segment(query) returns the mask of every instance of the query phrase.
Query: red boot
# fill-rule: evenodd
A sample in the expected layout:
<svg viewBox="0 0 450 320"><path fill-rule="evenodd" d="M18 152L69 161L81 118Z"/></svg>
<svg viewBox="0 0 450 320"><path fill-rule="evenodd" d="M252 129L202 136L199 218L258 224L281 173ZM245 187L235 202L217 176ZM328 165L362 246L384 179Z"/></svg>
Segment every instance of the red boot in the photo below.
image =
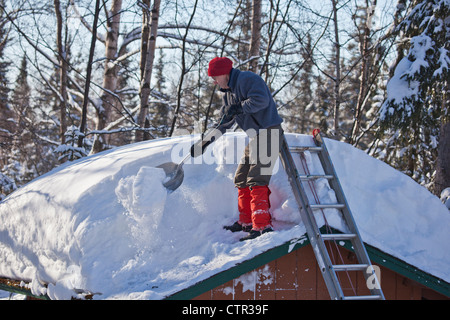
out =
<svg viewBox="0 0 450 320"><path fill-rule="evenodd" d="M239 220L232 225L228 226L224 226L224 229L228 230L232 232L237 232L241 231L250 232L252 228L252 219L251 200L251 196L249 186L244 188L238 188L238 202Z"/></svg>
<svg viewBox="0 0 450 320"><path fill-rule="evenodd" d="M258 231L262 231L267 228L271 227L271 215L269 211L270 205L269 199L270 191L267 185L263 186L253 186L250 191L251 197L251 205L253 230Z"/></svg>
<svg viewBox="0 0 450 320"><path fill-rule="evenodd" d="M238 203L239 219L239 223L244 227L253 225L252 224L252 219L251 198L252 200L251 195L249 187L244 187L246 188L238 188Z"/></svg>

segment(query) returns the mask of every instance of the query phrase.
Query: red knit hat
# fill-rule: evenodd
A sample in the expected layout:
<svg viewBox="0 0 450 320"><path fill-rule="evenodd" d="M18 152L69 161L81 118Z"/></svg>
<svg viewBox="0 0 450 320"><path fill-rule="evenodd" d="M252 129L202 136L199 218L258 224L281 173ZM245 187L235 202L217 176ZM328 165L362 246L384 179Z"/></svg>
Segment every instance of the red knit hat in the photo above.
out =
<svg viewBox="0 0 450 320"><path fill-rule="evenodd" d="M232 68L232 62L229 58L223 57L216 57L209 62L208 75L209 76L218 76L222 75L229 74Z"/></svg>

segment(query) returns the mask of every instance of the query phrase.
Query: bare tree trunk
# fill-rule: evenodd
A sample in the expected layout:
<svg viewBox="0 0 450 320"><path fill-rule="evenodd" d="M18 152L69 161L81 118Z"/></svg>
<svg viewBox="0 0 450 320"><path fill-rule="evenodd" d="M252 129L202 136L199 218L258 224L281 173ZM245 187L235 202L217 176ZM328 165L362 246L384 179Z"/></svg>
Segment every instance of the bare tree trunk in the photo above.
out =
<svg viewBox="0 0 450 320"><path fill-rule="evenodd" d="M96 0L93 25L92 28L92 35L91 44L88 61L86 75L86 80L84 93L83 98L82 114L81 118L80 131L84 135L79 137L78 143L78 147L82 147L85 132L87 115L87 106L89 99L89 92L91 76L92 66L96 40L97 34L97 25L100 8L100 0Z"/></svg>
<svg viewBox="0 0 450 320"><path fill-rule="evenodd" d="M335 97L334 112L334 129L335 135L338 135L339 123L339 111L341 99L340 92L341 73L340 66L340 53L339 32L338 28L337 7L337 0L332 0L333 10L333 17L335 33L335 72L336 70L334 93Z"/></svg>
<svg viewBox="0 0 450 320"><path fill-rule="evenodd" d="M145 52L141 53L141 61L144 65L141 64L141 68L140 107L138 117L138 123L141 128L146 126L145 120L148 112L148 102L150 94L150 87L151 77L155 55L156 42L158 27L160 0L155 0L151 12L151 25L150 30L148 33L148 14L143 13L144 19L143 24L147 25L147 26L143 26L142 40L146 36L148 41L145 41L148 47L144 48ZM137 140L140 141L149 139L148 135L141 131L137 132ZM145 0L144 4L149 6L149 0Z"/></svg>
<svg viewBox="0 0 450 320"><path fill-rule="evenodd" d="M434 195L440 196L440 194L445 188L450 187L450 122L448 118L443 120L440 130L439 138L438 155L436 162L436 174L433 189ZM443 99L445 104L446 99Z"/></svg>
<svg viewBox="0 0 450 320"><path fill-rule="evenodd" d="M361 72L358 96L356 108L355 113L355 117L349 142L352 144L357 140L361 123L361 120L366 99L366 97L370 94L369 89L369 48L371 25L372 18L375 12L376 0L375 0L373 5L374 6L370 5L370 0L366 0L366 23L364 29L363 37L361 45L360 44L361 49L360 49L362 57L361 66Z"/></svg>
<svg viewBox="0 0 450 320"><path fill-rule="evenodd" d="M265 71L265 76L264 80L268 83L269 74L268 65L272 47L275 42L276 38L275 26L277 22L277 18L280 11L280 0L277 0L276 5L271 1L270 2L271 5L270 10L270 14L272 14L273 9L274 11L274 16L270 18L268 34L268 43L265 54L263 63L259 73L262 76ZM280 26L281 28L281 23Z"/></svg>
<svg viewBox="0 0 450 320"><path fill-rule="evenodd" d="M146 94L144 89L145 83L144 76L146 68L147 55L150 30L151 26L151 19L150 0L143 0L141 5L142 7L142 16L141 37L141 43L140 50L141 54L140 59L140 82L141 80L139 95L140 93L140 108L138 112L138 117L137 122L140 127L145 127L145 119L148 112L148 98L142 98ZM135 139L138 141L147 140L147 135L137 130ZM148 84L150 90L150 80Z"/></svg>
<svg viewBox="0 0 450 320"><path fill-rule="evenodd" d="M97 125L96 130L101 130L105 128L108 122L112 120L111 111L117 107L117 97L110 93L116 91L118 78L117 75L118 69L114 62L117 56L118 48L118 40L119 34L122 3L122 0L113 0L110 11L108 11L107 24L106 51L105 71L104 72L103 85L104 90L101 98L102 104L96 107L97 115ZM104 142L101 135L96 135L94 141L91 153L96 153L102 151L104 148Z"/></svg>
<svg viewBox="0 0 450 320"><path fill-rule="evenodd" d="M252 14L251 37L251 41L250 52L249 54L251 59L249 62L249 69L247 70L257 73L258 71L258 58L253 57L259 57L260 53L261 33L261 0L253 0Z"/></svg>
<svg viewBox="0 0 450 320"><path fill-rule="evenodd" d="M57 45L58 55L60 82L60 86L59 90L60 96L60 129L61 143L64 144L65 142L65 133L67 128L66 119L67 95L67 65L66 58L67 60L66 51L63 42L62 32L63 24L61 9L59 0L54 0L54 4L57 21L57 35L56 39Z"/></svg>
<svg viewBox="0 0 450 320"><path fill-rule="evenodd" d="M148 41L151 23L150 20L151 19L150 14L150 0L142 0L142 15L141 38L141 44L140 49L141 47L140 66L140 76L141 82L144 77L146 59L147 57Z"/></svg>
<svg viewBox="0 0 450 320"><path fill-rule="evenodd" d="M186 54L186 41L188 33L189 30L198 5L198 0L196 0L194 6L190 19L187 25L185 35L183 36L182 45L182 50L181 63L182 67L180 79L177 92L177 104L175 112L173 118L170 131L169 134L170 138L172 136L175 129L176 123L178 118L181 105L181 100L182 88L184 80L184 77L187 71L186 66L185 56Z"/></svg>
<svg viewBox="0 0 450 320"><path fill-rule="evenodd" d="M273 4L271 0L271 12L273 8L276 14L270 19L268 37L268 43L266 51L265 56L261 69L259 73L261 75L265 72L264 80L270 87L269 78L269 70L268 66L269 64L269 60L271 56L273 47L277 40L280 31L283 26L286 22L286 17L287 17L292 0L287 1L286 9L284 14L282 13L280 8L281 0L278 0L274 9ZM281 21L278 21L278 17L279 13L282 17ZM276 29L276 25L278 26Z"/></svg>
<svg viewBox="0 0 450 320"><path fill-rule="evenodd" d="M228 26L224 35L223 40L221 47L220 56L223 56L223 54L225 50L226 44L226 40L237 17L243 0L239 0L239 2L236 7L234 14ZM207 109L205 117L205 119L202 132L205 133L208 127L209 116L212 105L213 100L216 93L216 86L214 86L210 96L210 100Z"/></svg>

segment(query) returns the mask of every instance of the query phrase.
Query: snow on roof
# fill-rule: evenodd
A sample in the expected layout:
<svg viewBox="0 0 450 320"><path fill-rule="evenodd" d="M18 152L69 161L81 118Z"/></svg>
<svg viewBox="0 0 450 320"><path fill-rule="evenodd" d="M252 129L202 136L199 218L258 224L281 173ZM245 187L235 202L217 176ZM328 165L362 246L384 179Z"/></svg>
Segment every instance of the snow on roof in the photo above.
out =
<svg viewBox="0 0 450 320"><path fill-rule="evenodd" d="M170 195L162 185L165 175L156 165L170 161L179 162L198 136L188 136L150 141L126 146L68 163L37 179L13 193L0 204L0 277L29 280L34 294L45 294L54 299L69 299L74 293L74 289L96 293L93 299L161 299L281 244L304 235L305 231L286 175L280 163L276 165L270 186L274 231L251 241L238 242L242 234L226 231L222 227L235 221L237 216L237 191L233 184L234 171L245 146L246 137L244 133L228 133L206 150L205 156L187 162L184 166L185 175L183 184ZM435 276L450 282L450 256L446 247L450 239L450 214L439 199L405 175L347 144L326 139L326 143L364 241ZM322 202L332 202L334 194L325 181L318 181L316 187ZM305 135L287 134L289 145L313 145L312 137ZM337 212L331 209L327 214L328 224L340 230L346 230ZM319 164L312 154L306 154L311 173L318 173ZM46 289L41 283L50 283Z"/></svg>

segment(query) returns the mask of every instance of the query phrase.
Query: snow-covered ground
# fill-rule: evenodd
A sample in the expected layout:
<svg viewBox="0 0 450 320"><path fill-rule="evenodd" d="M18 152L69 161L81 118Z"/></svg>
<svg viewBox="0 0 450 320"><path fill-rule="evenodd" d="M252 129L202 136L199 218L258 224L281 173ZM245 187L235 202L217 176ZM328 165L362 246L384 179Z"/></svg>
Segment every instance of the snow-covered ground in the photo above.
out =
<svg viewBox="0 0 450 320"><path fill-rule="evenodd" d="M197 136L188 136L150 141L126 146L68 163L37 179L12 194L0 204L0 276L31 281L32 291L36 294L47 294L54 299L69 299L79 289L95 293L94 299L161 299L285 242L302 236L305 232L287 177L281 165L277 164L270 185L274 231L251 241L238 242L243 233L232 233L223 229L223 225L233 223L237 217L237 192L233 184L234 171L245 146L246 138L245 133L228 133L206 150L205 156L184 164L185 177L183 184L174 192L168 194L162 184L166 174L156 166L167 161L179 162ZM347 144L326 139L326 143L364 241L450 283L450 255L447 246L450 241L450 213L440 200L410 178ZM318 180L315 185L322 203L333 203L334 195L327 182ZM310 135L287 134L289 145L314 145ZM337 212L329 209L327 221L331 226L345 231ZM316 155L307 153L306 160L311 173L321 173ZM50 283L47 290L42 283Z"/></svg>

